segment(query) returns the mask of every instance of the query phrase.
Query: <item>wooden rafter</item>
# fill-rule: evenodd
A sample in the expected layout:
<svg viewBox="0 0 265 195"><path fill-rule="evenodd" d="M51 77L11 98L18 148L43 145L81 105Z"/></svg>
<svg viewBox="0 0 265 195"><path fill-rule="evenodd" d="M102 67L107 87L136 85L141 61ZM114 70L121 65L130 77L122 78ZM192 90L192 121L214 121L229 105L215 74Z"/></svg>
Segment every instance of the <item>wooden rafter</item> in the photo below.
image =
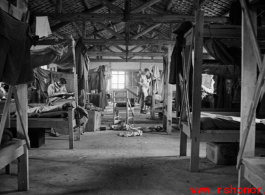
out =
<svg viewBox="0 0 265 195"><path fill-rule="evenodd" d="M137 13L141 12L147 8L151 6L160 1L162 0L151 0L147 2L132 10L131 13Z"/></svg>
<svg viewBox="0 0 265 195"><path fill-rule="evenodd" d="M138 45L174 45L175 43L176 42L171 40L157 39L139 39L137 40L129 40L128 46L129 45L135 46ZM83 39L83 41L85 44L92 45L126 45L126 41L123 39L124 40L116 39ZM45 40L39 41L38 40L37 45L52 45L61 43L68 40L64 39L61 39L63 40L54 41L56 40Z"/></svg>
<svg viewBox="0 0 265 195"><path fill-rule="evenodd" d="M114 36L115 36L120 39L123 39L124 37L111 28L100 22L96 24L98 26L102 28L103 28Z"/></svg>
<svg viewBox="0 0 265 195"><path fill-rule="evenodd" d="M154 4L155 5L150 6L149 8L150 8L159 13L168 14L172 14L174 13L165 9L163 9L160 7ZM140 2L145 3L146 3L146 0L139 0Z"/></svg>
<svg viewBox="0 0 265 195"><path fill-rule="evenodd" d="M131 37L131 39L136 39L142 36L151 31L157 27L161 25L162 24L156 24L152 25L146 28L137 34Z"/></svg>
<svg viewBox="0 0 265 195"><path fill-rule="evenodd" d="M127 54L124 52L88 52L86 53L90 56L110 56L121 57L119 56L127 57L125 56L132 57L138 56L141 57L154 57L163 56L166 54L163 52L128 52L128 54Z"/></svg>
<svg viewBox="0 0 265 195"><path fill-rule="evenodd" d="M103 7L104 9L104 5L100 5L102 4L99 5L94 7L90 9L88 9L82 12L82 13L86 13L87 14L96 12L102 9ZM70 22L71 21L67 21L65 22L61 22L51 27L51 30L54 31L55 31L69 24ZM110 0L111 3L113 3L117 1L118 0Z"/></svg>
<svg viewBox="0 0 265 195"><path fill-rule="evenodd" d="M56 7L56 12L59 13L66 13L66 12L63 7L62 2L62 0L50 0L51 4L55 5ZM82 35L79 25L74 22L72 22L73 25L78 33L79 36L82 37Z"/></svg>
<svg viewBox="0 0 265 195"><path fill-rule="evenodd" d="M175 0L169 0L167 7L167 10L170 10L172 7Z"/></svg>
<svg viewBox="0 0 265 195"><path fill-rule="evenodd" d="M61 13L62 11L62 0L56 0L56 13Z"/></svg>
<svg viewBox="0 0 265 195"><path fill-rule="evenodd" d="M125 11L123 9L113 4L109 1L107 0L100 0L100 3L108 8L113 11L117 13L122 13Z"/></svg>
<svg viewBox="0 0 265 195"><path fill-rule="evenodd" d="M93 32L90 34L86 36L90 36L101 33L107 30L103 29L105 28L101 29L98 29L100 30L94 29L94 32ZM115 23L109 24L106 26L109 27L109 28L113 26L113 27L121 23L120 21L119 23Z"/></svg>
<svg viewBox="0 0 265 195"><path fill-rule="evenodd" d="M89 9L91 8L91 5L89 0L83 0L84 3L86 8Z"/></svg>
<svg viewBox="0 0 265 195"><path fill-rule="evenodd" d="M169 38L168 35L166 35L157 29L153 29L153 33L154 32L160 35L162 37L160 38L167 39ZM144 23L140 23L145 27L149 26L148 25Z"/></svg>
<svg viewBox="0 0 265 195"><path fill-rule="evenodd" d="M35 13L35 16L48 16L52 19L66 22L67 21L79 21L100 22L105 21L118 22L123 22L124 20L124 15L122 14L98 14L76 13L65 13L61 14L49 13ZM137 22L158 23L181 23L184 21L191 21L195 20L193 15L188 15L170 14L166 15L150 14L130 14L130 18L127 20L130 22ZM205 17L205 22L208 23L226 23L228 22L228 18L226 17Z"/></svg>
<svg viewBox="0 0 265 195"><path fill-rule="evenodd" d="M131 9L130 5L131 1L129 0L124 0L125 2L125 22L126 20L125 27L125 33L126 49L126 61L128 60L129 46L128 41L129 43L130 35L130 22L127 20L129 20L129 16Z"/></svg>
<svg viewBox="0 0 265 195"><path fill-rule="evenodd" d="M110 62L108 63L115 62L133 62L137 63L135 62L142 63L163 63L163 60L161 59L126 59L128 60L124 59L90 59L90 62Z"/></svg>

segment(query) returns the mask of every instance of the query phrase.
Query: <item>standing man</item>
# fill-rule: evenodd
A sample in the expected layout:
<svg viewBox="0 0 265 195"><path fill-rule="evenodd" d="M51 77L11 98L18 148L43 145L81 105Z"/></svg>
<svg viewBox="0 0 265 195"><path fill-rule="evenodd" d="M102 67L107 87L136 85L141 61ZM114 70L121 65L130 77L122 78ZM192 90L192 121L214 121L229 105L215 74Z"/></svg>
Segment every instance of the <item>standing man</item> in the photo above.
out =
<svg viewBox="0 0 265 195"><path fill-rule="evenodd" d="M151 74L149 73L149 69L147 68L145 68L142 72L140 76L140 82L138 82L140 86L140 103L141 109L140 113L145 114L147 113L145 103L145 98L148 96L149 84L151 80L151 78L147 78L147 75Z"/></svg>

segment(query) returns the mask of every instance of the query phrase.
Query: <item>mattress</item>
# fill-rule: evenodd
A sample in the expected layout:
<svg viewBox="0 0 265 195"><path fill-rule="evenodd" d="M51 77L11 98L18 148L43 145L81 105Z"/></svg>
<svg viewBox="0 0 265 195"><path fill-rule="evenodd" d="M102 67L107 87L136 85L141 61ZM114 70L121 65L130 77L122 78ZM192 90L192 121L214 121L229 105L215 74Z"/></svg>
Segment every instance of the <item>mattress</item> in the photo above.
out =
<svg viewBox="0 0 265 195"><path fill-rule="evenodd" d="M200 122L201 130L240 130L240 124L241 118L239 117L231 116L227 116L216 114L205 113L201 113L201 120ZM265 130L265 126L262 119L256 119L256 130Z"/></svg>

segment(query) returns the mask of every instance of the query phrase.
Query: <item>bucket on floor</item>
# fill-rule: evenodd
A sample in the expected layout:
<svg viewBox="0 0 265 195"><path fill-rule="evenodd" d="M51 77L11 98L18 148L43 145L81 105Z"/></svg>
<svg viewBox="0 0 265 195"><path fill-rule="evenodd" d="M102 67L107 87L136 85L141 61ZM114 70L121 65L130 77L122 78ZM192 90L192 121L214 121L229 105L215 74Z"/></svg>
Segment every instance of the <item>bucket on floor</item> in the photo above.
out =
<svg viewBox="0 0 265 195"><path fill-rule="evenodd" d="M212 143L207 143L206 152L206 156L209 160L218 165L236 165L237 161L237 157L239 149L239 143L222 143L210 142Z"/></svg>

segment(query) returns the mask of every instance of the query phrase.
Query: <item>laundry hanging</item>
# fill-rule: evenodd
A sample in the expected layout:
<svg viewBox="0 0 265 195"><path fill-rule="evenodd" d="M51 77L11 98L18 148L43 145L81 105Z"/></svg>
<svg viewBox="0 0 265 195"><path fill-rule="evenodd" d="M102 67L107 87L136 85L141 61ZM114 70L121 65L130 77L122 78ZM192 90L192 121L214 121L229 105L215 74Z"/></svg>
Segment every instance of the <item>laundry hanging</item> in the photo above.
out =
<svg viewBox="0 0 265 195"><path fill-rule="evenodd" d="M33 41L31 37L28 23L19 21L10 16L0 8L0 82L6 83L10 85L15 85L29 83L34 80L33 69L31 64L30 55L30 48L32 45Z"/></svg>
<svg viewBox="0 0 265 195"><path fill-rule="evenodd" d="M42 37L46 37L50 35L51 33L52 35L52 32L50 26L49 21L47 16L43 16L39 17L36 17L36 35L40 37L40 38Z"/></svg>

